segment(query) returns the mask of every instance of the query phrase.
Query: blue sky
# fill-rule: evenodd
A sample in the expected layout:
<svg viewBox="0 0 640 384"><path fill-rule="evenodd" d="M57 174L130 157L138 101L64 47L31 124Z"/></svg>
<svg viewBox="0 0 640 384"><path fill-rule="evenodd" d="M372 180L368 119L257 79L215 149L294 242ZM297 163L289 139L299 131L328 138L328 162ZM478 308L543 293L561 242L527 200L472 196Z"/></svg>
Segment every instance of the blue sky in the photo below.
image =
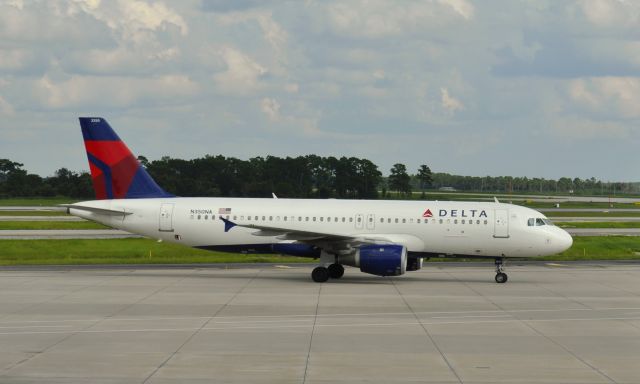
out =
<svg viewBox="0 0 640 384"><path fill-rule="evenodd" d="M260 1L254 0L150 1L100 0L46 1L0 1L0 157L22 162L29 171L48 176L62 166L75 170L87 169L77 116L104 116L135 152L154 160L163 156L190 158L211 154L240 157L310 154L365 157L378 164L385 175L395 162L405 163L413 173L420 164L427 164L435 171L469 175L505 175L556 178L563 176L639 182L640 176L640 2L616 0L562 1L502 1L434 0L412 1Z"/></svg>

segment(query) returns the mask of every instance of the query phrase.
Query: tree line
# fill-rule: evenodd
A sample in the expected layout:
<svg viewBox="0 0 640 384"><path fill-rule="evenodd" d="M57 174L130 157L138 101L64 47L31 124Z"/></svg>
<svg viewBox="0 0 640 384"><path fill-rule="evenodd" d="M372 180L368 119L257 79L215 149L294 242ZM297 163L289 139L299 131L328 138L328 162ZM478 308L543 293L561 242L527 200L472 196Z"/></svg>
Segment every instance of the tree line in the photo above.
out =
<svg viewBox="0 0 640 384"><path fill-rule="evenodd" d="M640 183L609 183L594 179L566 178L554 179L518 177L479 177L452 175L447 173L433 173L427 165L422 165L413 172L401 163L395 164L389 171L389 177L383 177L377 165L369 160L353 157L324 157L313 155L293 157L256 157L246 160L218 155L185 160L167 157L151 161L141 155L138 159L160 186L178 196L270 197L273 192L279 197L302 198L337 198L352 199L407 198L415 191L436 190L443 189L470 192L513 193L566 193L604 195L640 193ZM0 198L21 197L49 197L62 196L77 199L91 199L94 195L90 175L86 172L77 172L64 168L58 169L52 176L44 177L27 172L22 164L6 159L0 159Z"/></svg>

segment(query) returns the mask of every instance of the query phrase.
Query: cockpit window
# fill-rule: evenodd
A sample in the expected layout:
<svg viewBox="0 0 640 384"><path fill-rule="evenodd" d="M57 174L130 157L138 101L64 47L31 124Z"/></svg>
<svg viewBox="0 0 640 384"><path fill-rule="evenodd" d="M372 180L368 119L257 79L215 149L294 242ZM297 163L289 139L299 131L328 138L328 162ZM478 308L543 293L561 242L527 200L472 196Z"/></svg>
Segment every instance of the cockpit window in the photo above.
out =
<svg viewBox="0 0 640 384"><path fill-rule="evenodd" d="M548 219L544 218L529 218L527 222L528 227L529 226L543 226L547 225L552 226L554 225L552 221Z"/></svg>

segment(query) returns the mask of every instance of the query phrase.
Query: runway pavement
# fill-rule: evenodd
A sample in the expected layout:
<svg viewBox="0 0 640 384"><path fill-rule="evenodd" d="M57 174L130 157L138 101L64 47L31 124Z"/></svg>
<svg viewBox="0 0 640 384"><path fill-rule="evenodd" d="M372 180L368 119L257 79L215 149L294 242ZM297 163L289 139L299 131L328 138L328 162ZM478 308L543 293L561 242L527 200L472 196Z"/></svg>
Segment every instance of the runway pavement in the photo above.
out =
<svg viewBox="0 0 640 384"><path fill-rule="evenodd" d="M619 263L533 264L509 266L509 282L503 285L494 284L492 267L442 263L396 278L378 278L349 268L344 278L319 285L309 280L310 267L245 266L227 270L202 266L189 268L37 268L0 269L0 383L325 383L330 382L379 383L640 383L640 265Z"/></svg>

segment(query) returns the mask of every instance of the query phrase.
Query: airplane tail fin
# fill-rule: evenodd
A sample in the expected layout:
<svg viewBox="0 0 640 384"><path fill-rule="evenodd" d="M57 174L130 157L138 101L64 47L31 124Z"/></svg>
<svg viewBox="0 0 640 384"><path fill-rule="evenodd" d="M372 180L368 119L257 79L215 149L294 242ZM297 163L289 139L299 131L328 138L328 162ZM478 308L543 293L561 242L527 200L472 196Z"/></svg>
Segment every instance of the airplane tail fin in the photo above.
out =
<svg viewBox="0 0 640 384"><path fill-rule="evenodd" d="M90 167L93 184L97 199L161 198L174 196L161 189L140 164L125 144L112 129L104 118L81 117L79 118Z"/></svg>

